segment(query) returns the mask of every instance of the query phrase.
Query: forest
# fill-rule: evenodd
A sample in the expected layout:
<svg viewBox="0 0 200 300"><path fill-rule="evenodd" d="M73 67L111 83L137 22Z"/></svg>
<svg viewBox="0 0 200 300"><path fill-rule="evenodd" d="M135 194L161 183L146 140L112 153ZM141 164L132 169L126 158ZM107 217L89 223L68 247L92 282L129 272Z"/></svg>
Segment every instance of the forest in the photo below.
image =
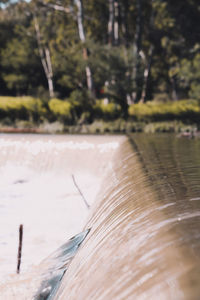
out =
<svg viewBox="0 0 200 300"><path fill-rule="evenodd" d="M200 118L200 6L199 0L173 1L169 0L38 0L10 2L6 0L0 1L0 121L8 125L19 120L41 123L47 120L51 123L58 121L65 125L92 124L95 120L145 122L178 121L199 126ZM137 130L137 125L133 125L131 130Z"/></svg>

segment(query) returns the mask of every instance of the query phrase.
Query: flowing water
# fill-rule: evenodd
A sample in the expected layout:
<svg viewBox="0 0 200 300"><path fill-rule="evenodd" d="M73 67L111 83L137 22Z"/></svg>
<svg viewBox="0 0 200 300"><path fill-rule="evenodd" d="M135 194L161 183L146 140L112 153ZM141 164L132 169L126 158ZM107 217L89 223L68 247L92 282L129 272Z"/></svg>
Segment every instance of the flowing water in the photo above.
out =
<svg viewBox="0 0 200 300"><path fill-rule="evenodd" d="M1 203L1 222L5 222L9 228L1 228L1 246L2 250L4 270L11 266L12 256L9 249L16 248L17 241L14 241L14 230L19 222L25 224L31 239L24 241L32 251L37 246L48 249L65 242L63 231L74 235L73 229L81 232L84 223L86 232L90 228L88 235L65 272L61 274L61 285L51 299L66 300L155 299L200 299L200 140L179 138L172 135L152 135L136 134L129 137L68 137L32 136L29 141L22 136L19 144L14 144L14 150L9 148L13 143L14 136L5 137L1 144L6 145L6 160L0 157L4 175L1 190L4 199ZM20 287L15 281L0 287L0 299L26 299L33 299L31 285L36 277L45 269L41 263L35 270L30 271L26 277L22 277L24 284ZM71 173L75 175L90 204L96 198L90 209L89 214L71 180ZM6 174L11 174L10 170L17 170L16 175L8 180ZM32 224L38 230L31 236ZM28 251L24 250L26 254L23 260L28 261ZM80 222L72 222L77 215ZM16 285L15 293L8 293ZM47 243L51 236L54 243ZM72 199L70 206L66 206L66 198L68 203ZM6 222L8 217L13 227ZM46 229L46 238L41 233ZM20 165L15 165L15 161L21 161ZM45 215L45 226L41 225ZM32 222L35 214L37 215L36 221ZM21 169L22 161L26 166ZM54 191L55 181L58 188ZM32 213L28 213L28 205ZM18 207L20 200L23 205ZM25 218L23 211L27 213ZM25 289L29 290L26 295ZM39 255L35 259L36 263Z"/></svg>
<svg viewBox="0 0 200 300"><path fill-rule="evenodd" d="M112 170L103 184L103 188L93 206L86 226L91 228L88 237L70 265L64 277L60 288L55 298L56 300L113 299L200 299L200 140L179 139L171 135L145 135L139 134L131 137L122 143L116 153Z"/></svg>
<svg viewBox="0 0 200 300"><path fill-rule="evenodd" d="M30 299L36 284L33 279L37 277L40 281L43 267L37 267L40 262L61 245L74 235L81 231L86 221L88 210L73 181L72 174L79 188L90 205L93 202L99 189L102 179L108 170L112 167L111 158L124 137L52 135L18 135L12 134L8 135L0 134L0 172L1 176L0 189L0 299L4 300L19 299ZM18 242L18 229L20 224L24 224L24 233L21 270L20 275L16 275Z"/></svg>

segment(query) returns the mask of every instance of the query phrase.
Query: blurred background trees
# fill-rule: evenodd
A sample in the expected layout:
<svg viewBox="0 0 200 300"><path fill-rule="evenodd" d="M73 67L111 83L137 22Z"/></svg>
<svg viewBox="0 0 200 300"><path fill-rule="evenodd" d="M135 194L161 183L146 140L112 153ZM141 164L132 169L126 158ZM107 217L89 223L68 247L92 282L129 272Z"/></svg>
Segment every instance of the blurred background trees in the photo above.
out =
<svg viewBox="0 0 200 300"><path fill-rule="evenodd" d="M123 118L127 116L129 104L155 99L164 101L169 99L174 100L191 98L200 99L200 33L199 29L200 11L200 4L198 0L173 1L169 0L39 0L32 0L28 2L23 1L13 2L1 1L0 12L0 94L14 96L30 95L47 101L51 98L67 99L71 103L78 102L77 114L81 106L87 107L94 106L99 101L106 103L113 103L121 108Z"/></svg>

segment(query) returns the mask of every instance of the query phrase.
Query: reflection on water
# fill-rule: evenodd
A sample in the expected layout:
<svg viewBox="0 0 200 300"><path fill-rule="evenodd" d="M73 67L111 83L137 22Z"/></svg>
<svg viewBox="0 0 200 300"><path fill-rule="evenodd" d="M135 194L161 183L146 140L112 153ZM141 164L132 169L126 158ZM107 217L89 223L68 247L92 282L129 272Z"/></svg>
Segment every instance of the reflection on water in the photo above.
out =
<svg viewBox="0 0 200 300"><path fill-rule="evenodd" d="M0 172L1 176L0 187L0 261L1 265L0 274L0 299L30 299L30 295L23 298L19 291L18 280L24 281L24 286L31 291L30 282L27 278L31 267L38 264L54 250L64 243L72 236L81 231L85 223L88 211L72 179L72 173L89 204L93 202L99 189L103 177L112 166L111 157L118 147L123 137L102 136L38 135L8 135L0 134ZM15 275L17 263L18 233L19 224L24 224L24 234L21 271L20 277ZM32 274L32 278L37 276L38 270L36 266ZM7 279L11 276L11 282Z"/></svg>
<svg viewBox="0 0 200 300"><path fill-rule="evenodd" d="M74 299L180 299L200 299L200 293L200 161L200 140L177 139L172 135L150 135L136 134L122 144L115 154L113 168L105 181L97 202L93 206L86 227L91 227L91 231L85 243L72 262L64 277L60 288L55 298L59 300Z"/></svg>

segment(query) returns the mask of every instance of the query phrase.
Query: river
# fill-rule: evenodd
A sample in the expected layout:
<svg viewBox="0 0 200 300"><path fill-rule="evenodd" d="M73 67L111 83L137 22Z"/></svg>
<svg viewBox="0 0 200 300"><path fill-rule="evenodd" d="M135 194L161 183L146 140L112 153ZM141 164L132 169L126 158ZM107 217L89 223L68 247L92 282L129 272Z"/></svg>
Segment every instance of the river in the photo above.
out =
<svg viewBox="0 0 200 300"><path fill-rule="evenodd" d="M0 259L1 263L0 276L0 299L23 299L22 295L18 297L19 290L23 289L25 285L20 286L20 282L26 281L29 276L41 261L70 238L81 231L86 221L88 210L79 192L73 182L72 175L84 196L90 205L94 201L100 187L101 181L105 174L112 166L111 157L118 147L122 137L82 136L62 135L0 134L0 172L1 176L0 187ZM24 227L24 232L21 269L20 275L16 275L18 242L18 228L21 223ZM28 291L24 299L30 299L31 289L27 287Z"/></svg>
<svg viewBox="0 0 200 300"><path fill-rule="evenodd" d="M38 272L32 273L27 269L64 242L72 235L83 229L92 228L65 274L55 299L79 299L199 299L200 270L200 140L181 138L169 134L155 135L135 134L129 137L115 136L80 136L1 136L1 174L4 174L1 184L1 236L1 254L4 274L16 270L17 228L20 222L25 224L27 239L25 241L23 261L25 277L21 277L26 284L21 286L16 282L17 275L13 275L10 282L3 283L1 289L4 299L15 299L25 285L30 290L31 280ZM71 180L71 174L74 174L91 206L89 213ZM31 299L30 295L24 296L19 299Z"/></svg>

